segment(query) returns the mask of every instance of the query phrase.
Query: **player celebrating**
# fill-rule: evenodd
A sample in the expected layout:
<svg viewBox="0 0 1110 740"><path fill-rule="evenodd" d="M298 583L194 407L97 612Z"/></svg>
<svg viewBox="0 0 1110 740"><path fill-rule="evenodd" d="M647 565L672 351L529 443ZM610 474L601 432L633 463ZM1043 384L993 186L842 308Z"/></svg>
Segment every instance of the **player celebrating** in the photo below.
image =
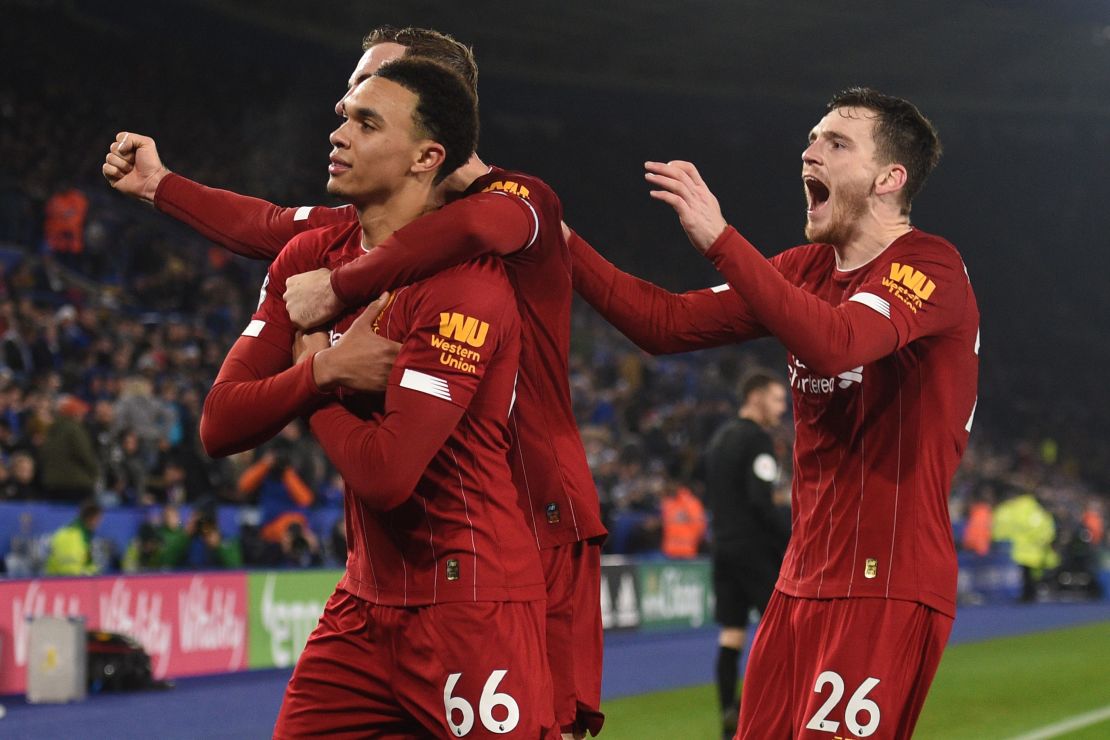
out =
<svg viewBox="0 0 1110 740"><path fill-rule="evenodd" d="M484 253L504 255L507 273L516 293L522 321L522 344L517 399L510 421L513 437L510 465L534 539L541 551L547 586L547 635L558 722L565 735L597 734L604 720L600 708L602 633L600 610L600 543L605 534L594 485L573 417L568 380L571 289L570 256L561 232L562 210L557 197L542 181L524 174L488 166L475 156L442 183L438 195L451 203L403 228L366 255L346 265L290 277L285 296L290 317L305 329L335 317L346 306L363 305L383 290L405 284ZM115 188L147 200L235 252L258 258L272 258L286 241L306 229L355 220L353 208L278 208L264 201L210 189L166 171L150 138L120 133L105 161L104 173ZM348 83L351 90L383 63L404 55L431 58L458 71L475 87L478 73L469 49L449 37L430 30L381 28L371 32L363 43L365 51ZM388 345L379 343L375 362L365 362L361 377L346 379L366 390L374 386L366 377L393 360Z"/></svg>
<svg viewBox="0 0 1110 740"><path fill-rule="evenodd" d="M979 342L977 305L962 259L951 244L910 225L910 203L939 159L940 145L932 124L909 102L858 87L834 96L802 155L807 211L806 236L814 243L788 250L768 261L725 222L717 202L693 166L686 162L646 163L652 196L674 207L690 239L727 279L727 286L676 295L619 272L573 234L576 289L622 331L652 352L678 352L775 334L786 346L796 429L792 499L792 534L780 575L749 659L737 738L910 737L954 620L957 566L947 509L948 488L967 442L975 409Z"/></svg>
<svg viewBox="0 0 1110 740"><path fill-rule="evenodd" d="M356 343L372 326L401 345L380 409L371 397L345 394L311 413L312 431L345 478L349 550L346 571L297 663L275 728L276 737L329 736L544 736L554 725L543 629L545 588L537 550L525 526L507 460L509 432L507 428L519 359L519 314L501 261L493 258L467 263L397 291L378 317L348 309L327 330L336 348L298 351L301 361L291 367L295 331L281 298L288 275L352 260L431 207L435 185L469 157L477 137L477 103L463 79L433 62L414 58L385 65L351 91L343 103L344 122L333 134L328 191L353 203L358 221L310 232L291 241L271 265L258 310L225 362L205 406L201 435L208 451L224 454L253 446L288 419L319 405L321 393L341 385L353 361L345 333Z"/></svg>

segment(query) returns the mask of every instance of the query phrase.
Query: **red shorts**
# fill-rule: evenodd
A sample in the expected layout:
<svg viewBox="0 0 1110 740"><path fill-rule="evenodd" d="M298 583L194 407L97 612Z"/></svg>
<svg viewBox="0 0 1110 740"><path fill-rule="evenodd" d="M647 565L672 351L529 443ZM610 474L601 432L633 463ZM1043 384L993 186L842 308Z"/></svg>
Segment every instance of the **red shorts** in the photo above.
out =
<svg viewBox="0 0 1110 740"><path fill-rule="evenodd" d="M470 602L406 608L375 605L337 589L328 602L318 625L309 638L288 685L274 731L274 738L317 736L336 738L516 737L533 739L550 737L554 730L550 678L545 654L543 602Z"/></svg>
<svg viewBox="0 0 1110 740"><path fill-rule="evenodd" d="M737 739L797 738L835 740L910 738L947 642L953 619L919 603L878 598L804 599L774 591L753 643L744 681Z"/></svg>
<svg viewBox="0 0 1110 740"><path fill-rule="evenodd" d="M605 719L600 710L602 667L602 624L600 602L601 577L600 542L587 541L562 545L540 551L548 593L546 624L547 646L555 695L555 717L561 732L578 734L588 730L597 736Z"/></svg>

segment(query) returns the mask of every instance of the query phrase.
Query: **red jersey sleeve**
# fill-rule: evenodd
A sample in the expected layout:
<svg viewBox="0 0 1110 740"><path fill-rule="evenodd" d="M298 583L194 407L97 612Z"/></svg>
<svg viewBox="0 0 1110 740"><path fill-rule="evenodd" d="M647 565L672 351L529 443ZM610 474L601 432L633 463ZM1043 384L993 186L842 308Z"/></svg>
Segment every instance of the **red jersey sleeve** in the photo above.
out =
<svg viewBox="0 0 1110 740"><path fill-rule="evenodd" d="M406 307L407 332L386 389L384 415L368 420L361 419L336 402L314 412L309 422L315 436L356 497L374 509L390 509L403 503L410 495L431 460L455 429L475 394L493 354L507 347L515 349L519 326L513 295L507 281L492 282L461 274L437 281ZM415 286L409 290L422 290L423 286Z"/></svg>
<svg viewBox="0 0 1110 740"><path fill-rule="evenodd" d="M303 271L304 263L298 258L305 250L294 240L271 266L264 281L257 309L248 325L229 352L205 401L200 426L200 437L207 453L216 458L252 448L271 438L293 419L308 413L328 395L320 391L313 377L313 358L292 366L292 346L295 330L289 319L282 296L287 275Z"/></svg>
<svg viewBox="0 0 1110 740"><path fill-rule="evenodd" d="M889 319L898 333L898 350L918 338L940 334L957 325L963 317L969 301L969 280L962 260L955 249L942 240L928 235L915 235L911 242L878 265L871 278L861 285L849 301L865 305Z"/></svg>
<svg viewBox="0 0 1110 740"><path fill-rule="evenodd" d="M160 183L153 200L157 209L184 223L212 241L239 255L255 259L272 260L294 236L307 230L347 222L357 217L350 206L338 208L312 207L289 208L277 206L267 201L205 186L171 172Z"/></svg>
<svg viewBox="0 0 1110 740"><path fill-rule="evenodd" d="M331 287L342 304L353 306L368 303L385 290L413 283L445 269L486 254L506 255L528 247L534 242L539 232L540 212L528 199L500 191L489 191L464 197L418 219L401 229L363 256L336 269L331 276Z"/></svg>
<svg viewBox="0 0 1110 740"><path fill-rule="evenodd" d="M727 285L682 293L673 293L622 271L606 260L573 230L568 244L571 252L574 290L608 321L639 347L652 354L666 354L715 347L765 336L769 333L756 319L740 295Z"/></svg>
<svg viewBox="0 0 1110 740"><path fill-rule="evenodd" d="M894 351L898 337L890 321L862 303L851 301L835 306L793 284L732 227L728 227L705 254L729 283L744 299L757 319L765 326L800 360L816 372L832 376L858 366L868 364Z"/></svg>

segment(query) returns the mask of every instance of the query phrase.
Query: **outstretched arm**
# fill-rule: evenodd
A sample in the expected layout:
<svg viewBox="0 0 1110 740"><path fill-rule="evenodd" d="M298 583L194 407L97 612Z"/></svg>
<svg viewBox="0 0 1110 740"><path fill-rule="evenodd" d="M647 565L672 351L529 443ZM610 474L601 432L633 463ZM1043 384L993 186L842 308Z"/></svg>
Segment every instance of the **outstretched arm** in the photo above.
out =
<svg viewBox="0 0 1110 740"><path fill-rule="evenodd" d="M267 201L224 190L207 187L168 170L160 159L155 142L152 138L129 132L120 132L113 143L102 167L103 174L114 189L148 203L189 226L207 238L235 253L249 258L273 260L285 244L302 231L351 220L354 216L350 208L287 208L277 206Z"/></svg>
<svg viewBox="0 0 1110 740"><path fill-rule="evenodd" d="M168 173L157 189L153 202L157 209L184 223L212 241L239 255L254 259L273 260L286 243L299 233L310 229L351 221L355 216L349 208L306 207L296 208L278 206L264 200L202 185L177 174Z"/></svg>
<svg viewBox="0 0 1110 740"><path fill-rule="evenodd" d="M711 260L735 291L741 295L756 318L800 360L818 374L833 376L855 367L868 364L894 351L900 342L894 324L870 303L850 300L836 307L793 285L782 276L765 257L725 222L718 203L692 164L677 161L668 163L647 162L647 179L656 189L650 195L673 206L693 245Z"/></svg>
<svg viewBox="0 0 1110 740"><path fill-rule="evenodd" d="M754 318L740 296L726 285L682 293L673 293L622 271L606 260L589 244L564 225L564 231L571 253L574 290L609 322L642 349L652 354L667 354L720 346L765 336L767 332Z"/></svg>

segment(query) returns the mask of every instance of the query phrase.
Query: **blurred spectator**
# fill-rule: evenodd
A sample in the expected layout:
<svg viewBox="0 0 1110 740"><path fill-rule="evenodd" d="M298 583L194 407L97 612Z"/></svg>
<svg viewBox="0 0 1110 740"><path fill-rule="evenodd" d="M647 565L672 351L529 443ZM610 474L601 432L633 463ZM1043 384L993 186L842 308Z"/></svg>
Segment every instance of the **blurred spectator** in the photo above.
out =
<svg viewBox="0 0 1110 740"><path fill-rule="evenodd" d="M148 466L141 450L139 435L133 430L125 429L119 435L115 443L110 447L108 455L109 461L105 483L105 489L113 494L116 502L134 505L149 505L153 501L147 490Z"/></svg>
<svg viewBox="0 0 1110 740"><path fill-rule="evenodd" d="M168 442L174 421L171 410L159 399L153 396L153 385L148 378L136 375L125 379L121 387L120 397L115 407L114 422L116 431L127 429L137 434L143 456L148 462L153 460L156 453ZM149 352L138 359L146 358L147 367L151 368L156 363Z"/></svg>
<svg viewBox="0 0 1110 740"><path fill-rule="evenodd" d="M186 529L187 538L184 542L184 550L180 557L174 557L173 566L191 569L225 569L242 567L243 561L238 541L234 539L225 541L220 531L215 517L211 512L195 510Z"/></svg>
<svg viewBox="0 0 1110 740"><path fill-rule="evenodd" d="M243 472L239 479L238 489L241 495L254 495L262 514L262 525L261 536L267 543L282 545L284 553L288 541L286 529L295 524L303 532L309 529L304 511L314 503L315 495L293 464L292 458L298 454L297 447L284 432L283 435L265 446L262 456Z"/></svg>
<svg viewBox="0 0 1110 740"><path fill-rule="evenodd" d="M90 500L83 503L79 510L77 519L57 530L52 537L45 569L46 575L91 575L99 572L99 567L94 563L92 555L92 541L103 517L101 506L94 501Z"/></svg>
<svg viewBox="0 0 1110 740"><path fill-rule="evenodd" d="M34 459L28 452L16 452L10 457L7 467L0 466L4 479L0 485L0 500L30 500L37 497L37 488L35 480L36 471Z"/></svg>
<svg viewBox="0 0 1110 740"><path fill-rule="evenodd" d="M56 417L48 429L39 454L43 488L47 498L61 502L75 502L91 496L94 492L99 472L99 466L90 436L82 422L89 409L88 404L73 396L63 395L58 399Z"/></svg>
<svg viewBox="0 0 1110 740"><path fill-rule="evenodd" d="M44 232L46 247L70 266L76 267L84 251L84 238L85 222L89 204L88 199L83 192L71 186L63 186L60 190L52 195L46 203Z"/></svg>
<svg viewBox="0 0 1110 740"><path fill-rule="evenodd" d="M128 546L122 561L122 571L130 573L142 571L157 570L163 567L163 547L161 539L155 525L149 522L144 522L140 527L137 535Z"/></svg>
<svg viewBox="0 0 1110 740"><path fill-rule="evenodd" d="M1082 516L1082 525L1086 530L1089 536L1089 540L1094 547L1099 547L1103 544L1105 535L1105 524L1102 512L1103 508L1102 502L1093 498L1088 501Z"/></svg>
<svg viewBox="0 0 1110 740"><path fill-rule="evenodd" d="M322 554L319 540L309 527L297 521L290 521L282 531L281 548L282 558L281 565L289 567L317 567L323 564Z"/></svg>
<svg viewBox="0 0 1110 740"><path fill-rule="evenodd" d="M676 559L691 559L697 556L705 536L707 525L705 509L701 502L686 485L673 486L671 493L662 500L662 551L665 556Z"/></svg>
<svg viewBox="0 0 1110 740"><path fill-rule="evenodd" d="M964 549L982 556L987 555L990 551L992 539L992 521L993 517L991 495L990 488L985 486L968 508L967 521L962 540L962 545Z"/></svg>
<svg viewBox="0 0 1110 740"><path fill-rule="evenodd" d="M181 527L180 511L177 506L171 504L164 507L154 520L145 522L140 527L137 536L131 542L123 559L123 571L130 572L173 568L186 559L190 536Z"/></svg>
<svg viewBox="0 0 1110 740"><path fill-rule="evenodd" d="M1051 514L1046 510L1032 493L1018 493L1000 504L994 512L993 537L995 541L1009 541L1012 546L1012 559L1021 567L1023 575L1022 602L1033 602L1036 598L1036 587L1045 570L1056 567L1059 563L1059 557L1051 546L1056 534L1056 528Z"/></svg>
<svg viewBox="0 0 1110 740"><path fill-rule="evenodd" d="M345 566L347 558L347 552L346 529L345 517L340 516L332 527L327 536L325 548L327 557L330 563L343 567Z"/></svg>
<svg viewBox="0 0 1110 740"><path fill-rule="evenodd" d="M42 538L33 535L33 518L30 512L25 511L20 514L19 529L18 533L12 535L9 545L9 552L5 555L4 562L7 576L13 578L29 578L39 574L45 557L41 543Z"/></svg>

